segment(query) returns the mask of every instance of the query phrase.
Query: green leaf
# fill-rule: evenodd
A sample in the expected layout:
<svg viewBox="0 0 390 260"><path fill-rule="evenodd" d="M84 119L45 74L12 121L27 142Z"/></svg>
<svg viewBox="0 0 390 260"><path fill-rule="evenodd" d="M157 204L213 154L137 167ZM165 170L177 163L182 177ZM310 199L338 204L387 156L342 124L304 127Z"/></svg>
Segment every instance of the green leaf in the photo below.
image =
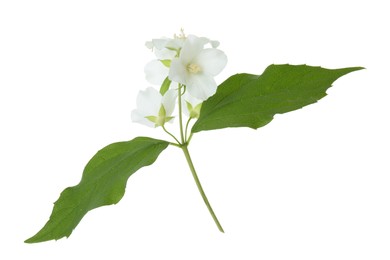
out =
<svg viewBox="0 0 390 260"><path fill-rule="evenodd" d="M57 240L63 237L69 237L73 230L79 223L86 213L91 210L101 206L115 204L119 202L124 195L127 181L130 176L139 169L145 166L151 165L157 158L160 153L168 146L169 142L143 137L138 137L130 141L114 143L107 146L102 149L89 161L84 170L82 178L80 182L77 186L66 188L55 203L50 219L38 233L24 242L29 243L36 243L55 239Z"/></svg>
<svg viewBox="0 0 390 260"><path fill-rule="evenodd" d="M171 80L167 77L166 77L162 84L160 88L160 93L161 95L165 95L165 94L169 89L171 82Z"/></svg>
<svg viewBox="0 0 390 260"><path fill-rule="evenodd" d="M271 65L266 69L262 75L241 74L237 74L229 78L218 87L216 94L211 97L203 103L199 119L192 128L192 132L197 132L207 130L219 129L229 127L248 127L256 129L269 123L273 118L275 114L280 114L295 110L316 102L326 95L326 91L336 79L344 75L363 68L357 67L338 69L327 69L319 67L313 67L305 65Z"/></svg>

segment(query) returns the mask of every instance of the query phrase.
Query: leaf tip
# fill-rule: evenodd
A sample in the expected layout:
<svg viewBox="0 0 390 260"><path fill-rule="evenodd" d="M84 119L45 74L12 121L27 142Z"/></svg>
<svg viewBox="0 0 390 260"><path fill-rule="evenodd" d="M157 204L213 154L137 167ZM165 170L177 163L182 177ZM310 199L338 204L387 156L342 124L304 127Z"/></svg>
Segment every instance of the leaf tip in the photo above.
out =
<svg viewBox="0 0 390 260"><path fill-rule="evenodd" d="M24 241L24 243L29 244L34 243L32 239L32 237L27 239Z"/></svg>
<svg viewBox="0 0 390 260"><path fill-rule="evenodd" d="M50 239L45 240L41 238L37 235L39 235L39 231L38 233L31 237L25 240L24 243L29 244L37 243L42 242L49 240Z"/></svg>
<svg viewBox="0 0 390 260"><path fill-rule="evenodd" d="M359 66L360 67L354 67L355 69L355 71L361 70L365 70L367 68L363 67Z"/></svg>

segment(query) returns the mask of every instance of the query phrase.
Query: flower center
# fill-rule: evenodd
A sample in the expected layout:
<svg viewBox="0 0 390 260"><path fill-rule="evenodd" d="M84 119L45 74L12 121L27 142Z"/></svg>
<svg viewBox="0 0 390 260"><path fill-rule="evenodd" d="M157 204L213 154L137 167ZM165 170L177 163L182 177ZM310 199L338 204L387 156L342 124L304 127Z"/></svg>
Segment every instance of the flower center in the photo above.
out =
<svg viewBox="0 0 390 260"><path fill-rule="evenodd" d="M199 65L192 63L187 66L187 71L193 74L196 74L200 72L201 71L201 67Z"/></svg>

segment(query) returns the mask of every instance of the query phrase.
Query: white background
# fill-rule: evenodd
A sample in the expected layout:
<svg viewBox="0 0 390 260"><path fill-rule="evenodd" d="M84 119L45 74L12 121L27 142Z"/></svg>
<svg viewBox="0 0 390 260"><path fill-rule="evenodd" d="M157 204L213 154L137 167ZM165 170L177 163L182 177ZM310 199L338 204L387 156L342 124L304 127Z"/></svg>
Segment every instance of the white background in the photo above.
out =
<svg viewBox="0 0 390 260"><path fill-rule="evenodd" d="M10 1L0 2L0 206L0 259L301 259L377 259L390 259L390 237L389 94L389 41L388 37L389 10L385 5L386 1L231 1L119 1ZM277 116L269 125L256 131L246 128L204 132L195 135L190 149L206 192L226 232L219 233L201 199L180 150L171 147L164 151L153 166L143 168L129 179L125 196L118 205L100 208L87 214L69 239L29 245L22 242L38 231L48 219L54 202L64 188L78 184L84 166L97 150L112 142L128 140L140 135L166 139L164 132L132 123L130 117L138 91L150 85L144 80L143 67L154 56L143 46L146 40L176 34L182 26L186 32L218 40L229 59L227 67L217 80L221 81L232 74L243 72L259 74L271 63L308 64L330 68L365 66L366 70L352 73L338 80L319 103L288 114Z"/></svg>

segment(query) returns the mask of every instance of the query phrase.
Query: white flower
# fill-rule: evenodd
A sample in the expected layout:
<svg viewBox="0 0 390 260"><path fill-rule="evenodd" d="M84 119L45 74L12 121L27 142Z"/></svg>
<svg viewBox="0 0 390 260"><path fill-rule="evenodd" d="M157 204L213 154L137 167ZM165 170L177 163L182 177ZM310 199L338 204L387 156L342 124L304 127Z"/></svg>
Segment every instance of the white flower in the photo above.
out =
<svg viewBox="0 0 390 260"><path fill-rule="evenodd" d="M213 48L209 48L203 49L206 43L211 42L206 38L200 38L190 34L186 39L180 51L180 56L177 58L173 58L170 65L169 76L170 80L186 85L188 92L193 96L201 100L205 100L215 93L217 86L213 77L219 74L227 64L227 56L220 50Z"/></svg>
<svg viewBox="0 0 390 260"><path fill-rule="evenodd" d="M166 38L166 37L158 39L152 39L152 41L147 41L145 44L146 47L154 52L157 58L163 60L168 59L172 59L180 53L181 48L182 48L187 37L183 34L180 35L173 38ZM216 48L221 44L217 41L209 39L205 37L198 37L203 43L204 45L209 44L212 48Z"/></svg>
<svg viewBox="0 0 390 260"><path fill-rule="evenodd" d="M146 125L150 127L154 127L163 126L167 122L172 122L173 117L171 116L174 110L175 105L177 96L177 90L168 90L163 97L155 88L149 87L144 91L140 91L137 97L136 104L137 102L137 109L132 111L131 116L133 122L137 122Z"/></svg>
<svg viewBox="0 0 390 260"><path fill-rule="evenodd" d="M172 59L177 56L181 48L183 40L181 39L175 39L163 38L161 39L155 39L145 44L148 48L152 49L156 55L157 60L153 60L146 64L144 70L146 79L150 84L162 86L161 85L168 76L170 64Z"/></svg>
<svg viewBox="0 0 390 260"><path fill-rule="evenodd" d="M161 85L168 76L170 64L172 59L179 56L181 49L185 43L186 37L182 30L179 36L175 35L174 38L166 38L154 39L145 43L146 47L154 51L154 52L158 60L153 60L146 65L144 69L146 79L150 84L162 86ZM213 48L218 47L219 43L218 41L212 41L205 37L200 37L199 40L204 46L208 44Z"/></svg>

